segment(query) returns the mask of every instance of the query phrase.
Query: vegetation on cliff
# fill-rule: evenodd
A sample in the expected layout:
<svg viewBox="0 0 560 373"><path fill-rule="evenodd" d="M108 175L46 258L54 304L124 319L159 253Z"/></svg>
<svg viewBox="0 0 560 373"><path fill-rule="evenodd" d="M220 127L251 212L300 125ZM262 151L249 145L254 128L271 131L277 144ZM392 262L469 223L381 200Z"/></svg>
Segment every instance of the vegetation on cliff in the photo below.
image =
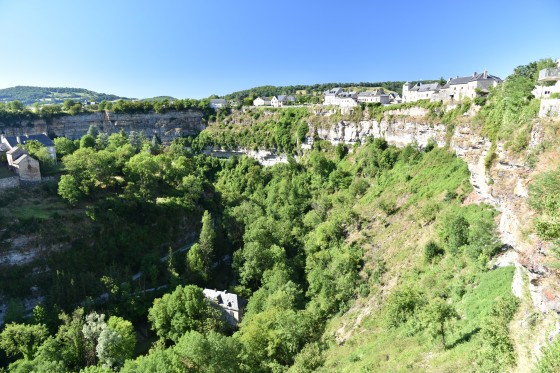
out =
<svg viewBox="0 0 560 373"><path fill-rule="evenodd" d="M46 246L49 254L18 266L5 266L0 273L2 296L9 299L6 325L0 333L0 363L10 371L150 372L159 370L224 372L431 371L503 371L515 366L518 356L509 330L520 303L511 294L513 267L490 268L488 263L503 249L496 234L496 211L485 204L472 204L468 167L460 158L430 143L422 149L413 143L399 149L378 138L369 138L351 148L316 139L310 150L302 153L300 145L309 133L309 126L342 120L391 119L398 109L410 109L411 104L388 107L365 105L350 113L334 112L330 117L313 115L308 108L258 109L242 112L218 111L209 128L194 139L180 139L164 150L155 137L150 140L136 133L106 135L93 129L79 141L55 140L65 172L56 184L2 194L2 240L8 244L24 234ZM526 94L535 65L517 71L484 102L467 100L450 110L440 103L418 102L429 123L445 123L449 133L474 103L482 107L478 116L480 127L493 141L512 138L513 149L524 149L513 128L534 116L536 101ZM530 202L537 213L535 228L542 239L558 240L558 172L553 170L536 178L530 190ZM205 146L258 149L271 148L300 157L266 168L246 156L222 160L200 154ZM226 289L248 299L243 320L235 329L227 323L220 309L203 296L202 288ZM537 369L550 372L557 366L558 342L548 346ZM21 299L43 295L42 304L29 313ZM130 110L145 110L140 102Z"/></svg>
<svg viewBox="0 0 560 373"><path fill-rule="evenodd" d="M15 318L9 328L46 328L48 334L34 338L27 356L14 352L10 369L75 371L88 366L87 371L102 371L108 367L125 371L149 371L160 365L200 371L220 371L227 360L227 371L276 371L280 370L309 371L334 368L333 357L339 369L359 365L391 369L393 362L418 361L422 351L433 351L435 368L452 355L459 364L494 364L488 357L464 353L484 347L483 331L498 332L500 323L491 323L493 299L504 295L511 278L511 270L488 271L485 264L498 248L494 233L493 212L485 206L460 206L471 189L465 164L441 148L423 152L412 145L400 150L379 139L371 140L350 154L342 147L320 142L297 163L281 164L266 169L247 157L222 160L191 154L178 142L163 152L147 140L136 148L124 133L111 135L107 141L97 141L104 135L91 133L94 142L82 141L78 149L69 148L62 160L67 170L58 187L58 193L70 203L58 218L60 225L74 214L81 215L81 240L74 236L69 247L57 253L41 276L40 289L48 297L31 319ZM391 353L389 364L361 358L357 349L345 358L335 358L341 350L330 333L337 321L332 317L370 299L375 301L374 312L363 319L377 344L389 336L402 340L412 349L405 355ZM225 326L219 312L202 296L199 287L226 288L249 299L244 319L235 334ZM154 332L143 343L160 337L148 355L124 362L121 357L129 333L126 319L141 329L149 321ZM188 252L171 253L164 262L157 259L181 236L180 227L195 226L205 210L199 243ZM93 328L100 321L93 311L110 315L107 327ZM215 265L208 265L194 253L212 253ZM5 294L14 298L26 296L24 285ZM297 112L288 112L284 121L298 123ZM36 220L40 231L47 233L47 220ZM16 272L5 275L4 281L15 281ZM87 330L109 330L89 337ZM130 278L137 270L143 273L136 281ZM499 281L505 285L488 287L486 283ZM433 251L423 249L429 244L437 246ZM499 363L512 363L506 356ZM11 337L1 334L0 341Z"/></svg>

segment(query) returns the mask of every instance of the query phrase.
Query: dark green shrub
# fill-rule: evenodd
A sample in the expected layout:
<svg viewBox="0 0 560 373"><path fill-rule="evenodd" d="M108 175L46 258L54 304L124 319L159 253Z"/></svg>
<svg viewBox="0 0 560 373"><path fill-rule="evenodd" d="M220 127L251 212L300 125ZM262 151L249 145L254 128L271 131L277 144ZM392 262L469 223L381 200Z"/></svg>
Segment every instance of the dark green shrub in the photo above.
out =
<svg viewBox="0 0 560 373"><path fill-rule="evenodd" d="M436 257L441 256L444 254L444 250L438 246L436 242L432 241L431 241L425 246L424 251L424 256L426 261L428 262L432 262Z"/></svg>

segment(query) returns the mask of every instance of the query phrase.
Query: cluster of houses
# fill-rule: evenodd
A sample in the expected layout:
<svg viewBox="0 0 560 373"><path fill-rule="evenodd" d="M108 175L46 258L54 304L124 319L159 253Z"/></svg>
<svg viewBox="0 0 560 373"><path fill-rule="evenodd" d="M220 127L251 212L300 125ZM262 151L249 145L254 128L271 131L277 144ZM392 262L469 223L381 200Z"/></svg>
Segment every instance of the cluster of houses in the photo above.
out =
<svg viewBox="0 0 560 373"><path fill-rule="evenodd" d="M400 103L401 99L396 93L386 93L382 88L371 91L359 92L361 93L353 92L345 92L339 87L335 87L335 88L325 91L323 105L328 106L337 106L345 108L349 108L357 106L361 103L377 103L384 104Z"/></svg>
<svg viewBox="0 0 560 373"><path fill-rule="evenodd" d="M413 86L407 82L403 85L402 102L414 102L419 100L442 101L440 102L460 101L466 98L474 99L478 95L488 93L489 88L496 86L503 81L498 77L491 75L486 71L480 73L475 72L469 76L451 78L443 85L436 83L423 84L419 83Z"/></svg>
<svg viewBox="0 0 560 373"><path fill-rule="evenodd" d="M324 92L324 100L323 105L330 105L342 107L354 107L362 103L379 103L383 105L412 102L420 100L425 100L446 102L459 101L465 98L474 98L479 95L488 93L489 88L497 85L503 81L500 78L489 74L485 71L481 73L476 72L469 76L450 78L445 84L435 83L424 84L419 82L413 86L407 81L403 86L402 98L394 93L387 93L382 89L377 89L370 92L346 92L338 87Z"/></svg>
<svg viewBox="0 0 560 373"><path fill-rule="evenodd" d="M42 134L25 135L15 136L9 136L1 135L0 146L0 151L5 152L8 166L11 169L18 175L21 182L27 183L40 182L41 180L39 161L31 156L22 146L32 140L36 141L45 146L51 158L56 159L55 143L44 133Z"/></svg>
<svg viewBox="0 0 560 373"><path fill-rule="evenodd" d="M488 94L490 88L502 83L502 79L485 71L480 73L475 72L468 76L449 78L447 82L421 83L412 84L407 81L403 86L402 97L395 93L385 92L382 88L363 92L348 92L339 87L333 88L323 92L323 106L337 106L343 108L352 108L364 103L378 103L384 105L414 102L421 100L437 101L446 103L459 102L467 98L471 99ZM532 91L535 97L541 99L540 116L560 116L560 60L557 60L558 67L545 69L540 72L539 79L541 84ZM252 102L255 107L268 106L277 108L296 103L296 97L289 95L279 95L271 97L258 97ZM210 106L217 110L228 105L227 101L223 99L212 99Z"/></svg>
<svg viewBox="0 0 560 373"><path fill-rule="evenodd" d="M295 104L296 100L295 96L287 95L277 95L279 96L267 97L258 97L253 101L253 105L258 107L259 106L271 106L277 108L282 107L287 105L291 105Z"/></svg>

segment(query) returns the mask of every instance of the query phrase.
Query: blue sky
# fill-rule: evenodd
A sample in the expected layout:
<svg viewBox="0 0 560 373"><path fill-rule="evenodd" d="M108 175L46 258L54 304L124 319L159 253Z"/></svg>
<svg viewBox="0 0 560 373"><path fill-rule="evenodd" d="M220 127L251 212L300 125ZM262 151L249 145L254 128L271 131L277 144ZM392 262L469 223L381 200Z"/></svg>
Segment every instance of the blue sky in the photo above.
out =
<svg viewBox="0 0 560 373"><path fill-rule="evenodd" d="M263 1L117 0L80 1L72 0L0 0L0 88L22 85L75 87L139 98L166 95L182 98L202 98L214 94L223 95L234 91L262 85L287 85L338 82L437 79L487 70L505 79L515 66L546 57L560 58L560 0L508 1L451 0L439 1L371 1L288 0L271 2Z"/></svg>

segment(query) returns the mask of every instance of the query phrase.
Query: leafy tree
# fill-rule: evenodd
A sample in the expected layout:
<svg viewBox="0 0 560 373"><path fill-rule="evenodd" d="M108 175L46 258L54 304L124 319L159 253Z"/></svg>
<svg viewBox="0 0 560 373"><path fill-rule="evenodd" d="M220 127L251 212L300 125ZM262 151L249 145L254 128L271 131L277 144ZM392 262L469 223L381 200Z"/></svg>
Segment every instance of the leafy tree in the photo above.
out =
<svg viewBox="0 0 560 373"><path fill-rule="evenodd" d="M296 355L293 366L288 370L288 373L311 373L316 371L323 365L324 359L323 353L318 343L314 342L305 345L303 349Z"/></svg>
<svg viewBox="0 0 560 373"><path fill-rule="evenodd" d="M204 283L208 281L214 260L214 250L216 235L213 225L211 214L207 211L205 211L202 218L202 228L198 242L192 246L187 255L187 268L189 276L195 279L200 279Z"/></svg>
<svg viewBox="0 0 560 373"><path fill-rule="evenodd" d="M107 326L100 333L98 338L96 350L99 360L105 368L110 368L114 369L122 366L125 360L133 356L136 340L132 324L128 321L116 316L111 316L108 321Z"/></svg>
<svg viewBox="0 0 560 373"><path fill-rule="evenodd" d="M126 162L123 171L128 181L127 192L138 196L146 200L153 200L158 192L157 188L161 179L161 165L155 157L147 153L140 153L135 155Z"/></svg>
<svg viewBox="0 0 560 373"><path fill-rule="evenodd" d="M425 246L424 253L424 258L425 258L427 262L431 262L438 256L444 255L444 251L438 246L436 242L432 241L431 241Z"/></svg>
<svg viewBox="0 0 560 373"><path fill-rule="evenodd" d="M221 312L214 307L204 296L201 288L191 285L179 286L172 292L154 300L153 307L149 309L148 318L152 325L152 328L160 338L177 342L183 334L190 330L198 331L203 333L212 330L222 330L225 326L225 322L222 317Z"/></svg>
<svg viewBox="0 0 560 373"><path fill-rule="evenodd" d="M444 218L439 234L445 245L446 249L451 253L456 253L459 248L467 244L468 244L469 228L469 223L464 217L456 215L451 215Z"/></svg>
<svg viewBox="0 0 560 373"><path fill-rule="evenodd" d="M70 175L62 175L59 182L58 187L58 194L63 198L67 200L71 205L75 205L81 199L83 194L80 189L79 185L74 176Z"/></svg>
<svg viewBox="0 0 560 373"><path fill-rule="evenodd" d="M96 138L92 135L88 133L81 138L80 143L80 148L95 148L96 144Z"/></svg>
<svg viewBox="0 0 560 373"><path fill-rule="evenodd" d="M39 324L23 324L11 323L6 325L4 329L0 334L0 348L4 350L9 356L15 356L21 353L25 359L28 360L33 358L37 349L48 336L48 331L45 325Z"/></svg>
<svg viewBox="0 0 560 373"><path fill-rule="evenodd" d="M459 315L453 306L449 304L441 298L436 298L428 305L424 315L426 323L427 323L434 338L441 338L442 346L445 350L447 348L445 340L446 331L449 327L449 323L454 319L458 319Z"/></svg>
<svg viewBox="0 0 560 373"><path fill-rule="evenodd" d="M480 334L484 342L482 347L479 352L479 363L484 371L501 371L515 364L516 358L515 349L510 336L509 324L517 310L520 301L511 294L506 297L501 297L496 300L490 312L482 322Z"/></svg>
<svg viewBox="0 0 560 373"><path fill-rule="evenodd" d="M92 136L93 138L97 138L100 132L99 133L99 129L96 124L91 124L88 129L87 134L88 135Z"/></svg>
<svg viewBox="0 0 560 373"><path fill-rule="evenodd" d="M83 308L76 308L71 315L61 313L59 317L62 322L55 337L55 342L59 347L56 348L57 352L65 363L65 365L71 369L82 367L86 365L86 343L83 335L84 317L84 312Z"/></svg>
<svg viewBox="0 0 560 373"><path fill-rule="evenodd" d="M23 303L20 299L16 298L10 298L8 302L6 313L4 319L4 323L18 322L22 322L24 318L25 308Z"/></svg>
<svg viewBox="0 0 560 373"><path fill-rule="evenodd" d="M75 142L64 137L58 137L53 140L53 141L55 145L56 152L58 157L61 158L66 155L71 154L77 149Z"/></svg>
<svg viewBox="0 0 560 373"><path fill-rule="evenodd" d="M413 317L425 304L425 301L422 294L411 288L405 288L407 289L393 291L389 296L386 303L386 322L389 327L397 327L403 324Z"/></svg>
<svg viewBox="0 0 560 373"><path fill-rule="evenodd" d="M85 321L82 330L84 340L86 359L89 364L95 364L96 360L96 348L98 341L101 332L107 328L107 324L105 321L105 314L97 314L96 312L92 312L85 317Z"/></svg>
<svg viewBox="0 0 560 373"><path fill-rule="evenodd" d="M313 324L307 314L303 311L288 310L278 307L269 309L256 315L247 321L243 320L239 335L239 340L244 346L242 357L253 371L269 371L275 367L288 366L292 364L296 355L310 339L313 334L312 330Z"/></svg>

